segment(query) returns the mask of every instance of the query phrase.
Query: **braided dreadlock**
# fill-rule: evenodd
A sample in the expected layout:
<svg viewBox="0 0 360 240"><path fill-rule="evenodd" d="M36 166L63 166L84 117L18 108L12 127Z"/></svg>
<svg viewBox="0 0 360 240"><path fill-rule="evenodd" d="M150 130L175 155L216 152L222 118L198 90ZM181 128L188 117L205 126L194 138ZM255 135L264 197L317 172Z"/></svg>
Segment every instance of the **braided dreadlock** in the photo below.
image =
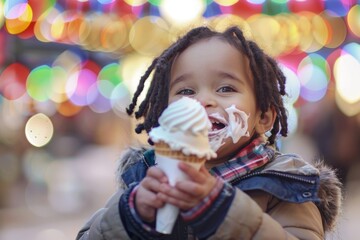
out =
<svg viewBox="0 0 360 240"><path fill-rule="evenodd" d="M139 95L143 92L145 82L154 70L154 75L146 96L135 115L136 119L144 117L144 121L135 128L136 133L141 133L144 129L148 133L153 127L158 126L158 119L161 114L168 104L170 72L175 57L181 53L189 46L203 39L217 37L226 41L248 57L249 60L251 72L254 79L255 93L258 107L260 108L263 117L266 111L272 108L276 111L277 115L268 140L272 145L275 141L276 136L279 132L283 136L287 136L288 131L286 110L283 104L282 98L285 94L285 77L274 59L269 56L262 51L255 42L246 40L241 30L236 27L231 27L222 33L213 31L206 27L199 27L190 31L167 49L157 58L155 58L145 73L141 78L138 87L126 112L130 115L134 112Z"/></svg>

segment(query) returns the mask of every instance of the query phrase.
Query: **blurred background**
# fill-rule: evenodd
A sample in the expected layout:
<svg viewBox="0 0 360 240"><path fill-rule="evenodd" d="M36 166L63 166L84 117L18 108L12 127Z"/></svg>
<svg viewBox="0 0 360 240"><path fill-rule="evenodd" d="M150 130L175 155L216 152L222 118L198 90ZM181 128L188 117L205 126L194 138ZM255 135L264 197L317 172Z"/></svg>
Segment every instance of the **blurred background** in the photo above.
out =
<svg viewBox="0 0 360 240"><path fill-rule="evenodd" d="M56 0L0 0L0 240L16 239L55 240L74 239L78 230L94 211L103 206L106 200L116 189L115 171L120 153L129 145L146 143L146 136L136 136L133 130L136 123L126 115L125 110L141 76L153 58L159 54L182 34L194 26L207 25L220 31L234 24L242 28L247 38L255 40L267 53L277 59L287 77L287 90L289 95L284 99L289 113L290 135L278 142L282 151L300 153L308 162L320 157L335 169L344 185L344 212L337 231L328 235L326 239L357 239L360 214L358 203L360 199L359 179L360 166L360 0L354 0Z"/></svg>

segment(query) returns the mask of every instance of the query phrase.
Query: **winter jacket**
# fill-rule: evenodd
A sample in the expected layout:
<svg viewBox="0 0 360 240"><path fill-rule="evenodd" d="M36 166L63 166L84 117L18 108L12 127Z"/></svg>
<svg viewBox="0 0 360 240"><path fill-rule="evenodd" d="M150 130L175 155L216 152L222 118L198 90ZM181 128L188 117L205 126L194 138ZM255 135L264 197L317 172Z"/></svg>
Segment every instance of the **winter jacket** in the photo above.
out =
<svg viewBox="0 0 360 240"><path fill-rule="evenodd" d="M223 210L214 205L211 210L221 212L223 216L212 220L221 222L206 225L211 233L207 239L250 239L259 240L274 239L278 240L287 239L324 239L325 232L333 230L341 208L341 185L333 171L320 162L314 165L307 163L297 155L277 153L272 161L260 170L248 174L232 183L233 197L229 209ZM197 239L189 237L189 229L179 216L172 235L154 235L143 229L134 219L127 209L128 194L144 178L147 168L155 164L154 151L143 151L131 149L124 156L119 167L119 189L102 209L98 210L79 232L76 239L80 240L141 239ZM220 194L227 195L226 190ZM211 226L218 226L212 230Z"/></svg>

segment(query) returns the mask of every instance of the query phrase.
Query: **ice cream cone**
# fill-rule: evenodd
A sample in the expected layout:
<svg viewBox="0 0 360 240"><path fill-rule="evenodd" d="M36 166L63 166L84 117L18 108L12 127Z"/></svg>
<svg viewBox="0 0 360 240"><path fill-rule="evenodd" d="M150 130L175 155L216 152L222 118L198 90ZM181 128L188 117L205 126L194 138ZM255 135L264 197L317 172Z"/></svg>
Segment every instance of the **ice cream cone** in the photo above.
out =
<svg viewBox="0 0 360 240"><path fill-rule="evenodd" d="M208 130L211 129L211 123L207 117L207 113L203 106L197 100L190 98L184 97L170 104L161 115L159 119L159 126L152 129L149 133L150 138L154 142L155 150L155 155L157 166L168 176L169 185L175 186L176 182L189 178L185 173L178 168L179 162L184 162L199 170L206 160L216 157L216 153L212 150L208 140ZM180 210L175 206L168 203L163 207L158 209L156 219L156 231L166 234L171 233Z"/></svg>
<svg viewBox="0 0 360 240"><path fill-rule="evenodd" d="M204 163L206 159L199 159L193 156L188 156L184 155L181 151L174 151L167 147L166 143L161 144L161 150L155 146L156 161L157 165L168 177L169 185L174 186L179 181L183 180L188 179L188 176L178 168L179 162L185 162L193 167L198 171ZM167 203L163 207L158 209L156 219L156 230L164 234L171 234L174 225L176 220L179 213L179 209L175 206L171 204Z"/></svg>
<svg viewBox="0 0 360 240"><path fill-rule="evenodd" d="M202 158L192 154L188 155L184 154L183 151L179 150L172 150L170 146L166 143L162 141L157 142L159 143L155 143L155 150L156 154L166 156L166 157L175 159L189 163L193 163L197 164L199 163L203 163L206 161L206 157L205 156L203 157Z"/></svg>

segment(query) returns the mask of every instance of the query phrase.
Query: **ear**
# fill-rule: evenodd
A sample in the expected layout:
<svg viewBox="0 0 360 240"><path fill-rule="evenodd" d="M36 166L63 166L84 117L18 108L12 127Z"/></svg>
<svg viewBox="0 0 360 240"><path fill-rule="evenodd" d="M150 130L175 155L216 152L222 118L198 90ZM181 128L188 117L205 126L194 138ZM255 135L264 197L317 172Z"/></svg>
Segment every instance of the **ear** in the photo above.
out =
<svg viewBox="0 0 360 240"><path fill-rule="evenodd" d="M272 129L274 123L277 115L275 109L272 107L271 107L264 113L263 117L261 117L261 113L259 110L258 119L255 128L256 132L260 134L263 134Z"/></svg>

